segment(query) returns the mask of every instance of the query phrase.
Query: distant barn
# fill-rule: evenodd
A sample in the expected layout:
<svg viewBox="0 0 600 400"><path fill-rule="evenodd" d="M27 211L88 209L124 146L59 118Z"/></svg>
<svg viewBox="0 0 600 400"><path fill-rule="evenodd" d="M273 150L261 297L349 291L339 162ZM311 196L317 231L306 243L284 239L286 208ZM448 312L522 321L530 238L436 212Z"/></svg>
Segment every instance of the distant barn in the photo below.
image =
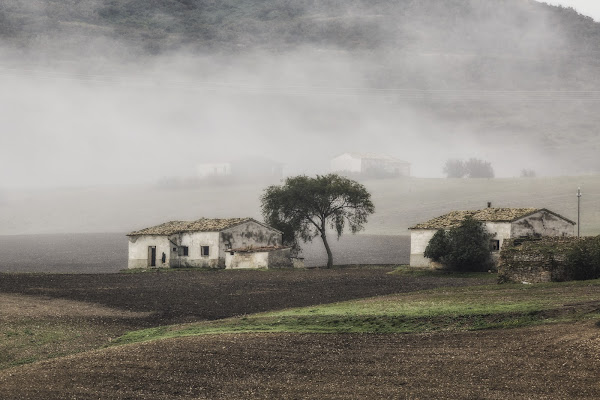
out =
<svg viewBox="0 0 600 400"><path fill-rule="evenodd" d="M344 153L337 156L330 161L330 171L347 175L358 175L368 177L389 177L410 176L410 163L395 158L388 155L375 154L369 153Z"/></svg>
<svg viewBox="0 0 600 400"><path fill-rule="evenodd" d="M483 223L488 231L496 235L491 239L490 246L496 259L503 244L504 240L512 238L529 237L557 236L561 237L574 235L574 222L558 214L546 209L530 208L493 208L489 207L481 210L463 211L454 211L432 219L409 228L411 232L411 243L410 266L417 267L431 266L431 260L424 256L424 252L431 239L438 230L447 230L459 225L465 218L470 217Z"/></svg>
<svg viewBox="0 0 600 400"><path fill-rule="evenodd" d="M274 228L250 218L209 219L203 218L194 221L172 221L129 233L129 251L128 268L171 267L199 267L226 268L225 262L226 254L235 249L268 248L275 250L281 248L282 242L282 233Z"/></svg>

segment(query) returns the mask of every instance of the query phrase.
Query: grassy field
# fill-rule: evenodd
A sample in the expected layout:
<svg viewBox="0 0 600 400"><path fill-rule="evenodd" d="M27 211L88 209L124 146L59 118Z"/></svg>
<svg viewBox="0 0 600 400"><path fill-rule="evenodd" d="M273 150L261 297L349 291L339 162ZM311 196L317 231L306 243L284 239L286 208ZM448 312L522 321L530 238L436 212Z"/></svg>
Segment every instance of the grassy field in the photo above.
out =
<svg viewBox="0 0 600 400"><path fill-rule="evenodd" d="M116 340L113 344L122 344L159 339L207 334L277 332L300 333L413 333L523 327L534 324L573 321L600 318L600 299L598 295L600 280L582 282L554 283L533 285L511 284L440 288L431 290L383 296L324 305L289 309L201 323L158 327L129 333ZM492 280L496 278L494 274L482 274Z"/></svg>

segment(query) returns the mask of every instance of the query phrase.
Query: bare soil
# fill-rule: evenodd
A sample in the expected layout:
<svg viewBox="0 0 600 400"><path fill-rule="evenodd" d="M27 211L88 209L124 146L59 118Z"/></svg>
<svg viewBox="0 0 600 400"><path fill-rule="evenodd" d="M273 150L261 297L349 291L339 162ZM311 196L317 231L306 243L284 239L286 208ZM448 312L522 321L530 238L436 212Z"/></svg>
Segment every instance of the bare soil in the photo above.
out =
<svg viewBox="0 0 600 400"><path fill-rule="evenodd" d="M60 299L91 303L116 310L148 314L134 317L123 315L110 317L134 328L180 323L202 320L212 320L271 310L314 305L367 297L442 287L471 285L490 282L489 280L448 276L419 277L388 274L393 267L365 267L357 268L297 270L234 270L157 272L133 274L0 274L0 293L34 296L51 299Z"/></svg>
<svg viewBox="0 0 600 400"><path fill-rule="evenodd" d="M514 330L402 335L253 334L206 336L164 340L106 349L7 370L0 372L0 397L4 399L245 399L390 399L394 398L433 399L600 399L600 331L593 323L565 325L549 325Z"/></svg>
<svg viewBox="0 0 600 400"><path fill-rule="evenodd" d="M373 399L406 398L487 399L600 399L600 329L593 323L564 324L498 331L397 335L250 334L207 336L173 339L101 349L111 338L133 329L176 323L223 318L250 313L439 287L489 283L489 280L443 276L419 277L387 274L392 268L349 268L345 269L294 271L233 271L84 275L0 274L0 326L5 333L22 325L32 327L45 325L68 328L62 341L50 341L31 350L48 357L93 349L85 352L0 370L0 399L11 399ZM0 343L10 343L11 338L4 337Z"/></svg>

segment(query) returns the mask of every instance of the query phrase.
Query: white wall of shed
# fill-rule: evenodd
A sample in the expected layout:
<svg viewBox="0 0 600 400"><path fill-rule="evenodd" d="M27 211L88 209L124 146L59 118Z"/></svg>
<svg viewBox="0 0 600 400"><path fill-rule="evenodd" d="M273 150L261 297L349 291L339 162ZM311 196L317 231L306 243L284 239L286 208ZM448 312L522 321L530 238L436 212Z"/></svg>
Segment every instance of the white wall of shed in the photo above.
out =
<svg viewBox="0 0 600 400"><path fill-rule="evenodd" d="M149 246L156 246L156 267L169 267L171 256L171 244L168 236L152 235L145 235L141 236L130 236L128 246L128 269L139 268L145 268L149 267ZM164 265L162 262L162 253L165 253L166 259Z"/></svg>

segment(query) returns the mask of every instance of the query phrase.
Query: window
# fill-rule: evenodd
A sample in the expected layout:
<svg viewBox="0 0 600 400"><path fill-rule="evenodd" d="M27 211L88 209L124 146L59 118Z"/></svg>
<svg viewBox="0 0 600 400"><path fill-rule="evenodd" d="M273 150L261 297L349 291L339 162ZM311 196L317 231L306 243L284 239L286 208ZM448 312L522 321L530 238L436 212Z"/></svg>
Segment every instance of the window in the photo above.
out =
<svg viewBox="0 0 600 400"><path fill-rule="evenodd" d="M201 252L201 256L206 257L210 256L209 255L209 246L201 246L200 248Z"/></svg>
<svg viewBox="0 0 600 400"><path fill-rule="evenodd" d="M181 256L187 256L189 255L189 251L188 246L180 246L179 249L178 255Z"/></svg>
<svg viewBox="0 0 600 400"><path fill-rule="evenodd" d="M490 250L493 251L499 251L500 247L500 241L498 240L490 240Z"/></svg>

